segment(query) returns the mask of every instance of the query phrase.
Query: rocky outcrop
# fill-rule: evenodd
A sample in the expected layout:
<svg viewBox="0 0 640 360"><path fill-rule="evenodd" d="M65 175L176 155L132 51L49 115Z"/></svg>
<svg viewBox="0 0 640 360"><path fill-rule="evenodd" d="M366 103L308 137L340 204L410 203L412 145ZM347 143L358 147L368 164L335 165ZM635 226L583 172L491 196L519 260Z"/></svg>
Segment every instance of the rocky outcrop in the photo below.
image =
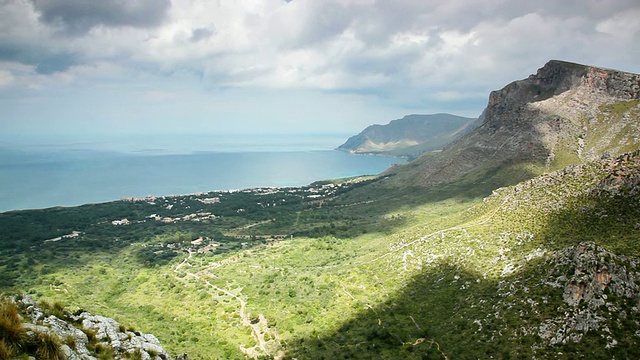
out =
<svg viewBox="0 0 640 360"><path fill-rule="evenodd" d="M544 164L551 170L563 168L569 164L598 158L605 153L619 154L637 148L640 143L640 130L636 124L640 108L637 101L640 97L640 75L553 60L526 79L516 81L490 94L488 104L482 115L483 123L476 130L447 147L439 155L428 154L407 165L394 167L386 173L394 176L388 181L419 186L448 182L475 169L486 167L497 167L502 164L524 162Z"/></svg>
<svg viewBox="0 0 640 360"><path fill-rule="evenodd" d="M617 341L609 326L609 322L634 317L640 310L640 289L638 285L640 278L640 261L634 258L616 255L593 243L585 242L559 252L555 258L549 261L551 271L545 281L545 285L563 289L562 299L567 306L562 316L546 320L538 327L538 333L541 339L551 345L579 342L588 331L596 331L603 334L609 347L617 345ZM632 306L625 306L631 302Z"/></svg>
<svg viewBox="0 0 640 360"><path fill-rule="evenodd" d="M589 194L593 196L606 196L610 197L617 196L636 196L640 191L640 170L638 164L640 161L640 150L630 154L624 154L617 158L604 163L605 171L608 173L605 178L600 181L594 186L589 189Z"/></svg>
<svg viewBox="0 0 640 360"><path fill-rule="evenodd" d="M34 333L53 334L62 341L61 347L66 359L73 360L94 360L98 358L100 352L112 352L115 359L127 359L133 356L146 360L168 360L173 359L162 346L159 341L154 335L126 329L113 319L84 312L73 314L64 311L63 319L47 313L29 296L17 296L14 300L18 308L22 310L25 329ZM177 360L186 360L188 356L184 354L175 358Z"/></svg>
<svg viewBox="0 0 640 360"><path fill-rule="evenodd" d="M528 104L540 102L573 90L583 98L589 97L589 102L585 107L591 107L614 100L631 100L640 98L640 75L613 70L571 63L562 61L552 60L534 74L523 80L516 81L499 90L491 92L485 114L485 123L494 129L503 126L518 126L522 119L514 118L514 115L528 113ZM592 101L590 94L596 95L601 100Z"/></svg>

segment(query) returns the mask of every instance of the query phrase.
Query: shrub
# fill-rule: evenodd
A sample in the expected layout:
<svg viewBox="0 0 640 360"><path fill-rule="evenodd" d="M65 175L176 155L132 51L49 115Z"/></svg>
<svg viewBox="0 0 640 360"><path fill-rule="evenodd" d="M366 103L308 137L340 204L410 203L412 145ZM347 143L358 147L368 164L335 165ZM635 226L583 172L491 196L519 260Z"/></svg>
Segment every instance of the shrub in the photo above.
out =
<svg viewBox="0 0 640 360"><path fill-rule="evenodd" d="M77 342L75 337L70 335L66 337L65 342L71 349L76 349L77 345Z"/></svg>
<svg viewBox="0 0 640 360"><path fill-rule="evenodd" d="M89 351L96 353L96 349L98 344L97 341L97 332L91 329L81 328L82 332L87 336L88 340L88 342L86 346Z"/></svg>
<svg viewBox="0 0 640 360"><path fill-rule="evenodd" d="M152 349L149 349L145 351L152 357L153 358L154 358L160 354L156 351Z"/></svg>
<svg viewBox="0 0 640 360"><path fill-rule="evenodd" d="M12 356L13 350L11 345L6 344L4 340L0 338L0 359L8 359Z"/></svg>
<svg viewBox="0 0 640 360"><path fill-rule="evenodd" d="M67 319L68 317L67 315L66 317L64 306L58 301L56 301L52 304L46 301L47 300L43 300L39 303L40 307L46 315L52 315L60 319Z"/></svg>
<svg viewBox="0 0 640 360"><path fill-rule="evenodd" d="M65 313L64 306L59 302L57 301L53 303L51 315L53 315L61 319L66 319L67 317Z"/></svg>
<svg viewBox="0 0 640 360"><path fill-rule="evenodd" d="M82 332L84 332L88 339L88 342L91 344L95 344L97 341L97 333L95 330L91 329L81 328Z"/></svg>
<svg viewBox="0 0 640 360"><path fill-rule="evenodd" d="M110 346L106 346L101 344L97 344L99 345L96 345L96 349L97 359L102 360L110 360L115 358L115 354L114 349Z"/></svg>
<svg viewBox="0 0 640 360"><path fill-rule="evenodd" d="M142 354L140 349L136 349L136 350L129 354L128 358L131 360L142 360Z"/></svg>
<svg viewBox="0 0 640 360"><path fill-rule="evenodd" d="M60 360L65 359L65 355L62 349L62 345L60 339L54 334L39 332L36 333L35 342L36 349L35 354L38 359L47 360Z"/></svg>
<svg viewBox="0 0 640 360"><path fill-rule="evenodd" d="M26 331L22 325L15 303L11 300L7 298L2 298L0 301L0 340L3 342L5 350L17 349L24 347L26 340Z"/></svg>

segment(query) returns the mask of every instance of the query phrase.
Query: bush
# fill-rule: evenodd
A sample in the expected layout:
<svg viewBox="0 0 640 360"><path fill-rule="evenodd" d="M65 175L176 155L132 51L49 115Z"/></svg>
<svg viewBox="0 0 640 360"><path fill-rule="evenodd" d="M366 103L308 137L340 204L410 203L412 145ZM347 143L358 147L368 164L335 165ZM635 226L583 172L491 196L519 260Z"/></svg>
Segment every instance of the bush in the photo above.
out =
<svg viewBox="0 0 640 360"><path fill-rule="evenodd" d="M16 349L19 349L24 347L26 340L26 331L23 326L15 304L12 300L3 297L0 301L0 341L2 341L4 350L5 352L9 351L10 352Z"/></svg>
<svg viewBox="0 0 640 360"><path fill-rule="evenodd" d="M142 360L142 354L140 350L141 349L136 349L136 350L129 354L128 358L131 360Z"/></svg>
<svg viewBox="0 0 640 360"><path fill-rule="evenodd" d="M110 346L108 346L98 343L95 348L95 351L97 355L97 359L102 360L108 360L113 359L115 358L115 354L114 349Z"/></svg>
<svg viewBox="0 0 640 360"><path fill-rule="evenodd" d="M0 340L0 359L8 359L12 356L13 352L13 350L11 346L7 344L6 344L4 340Z"/></svg>
<svg viewBox="0 0 640 360"><path fill-rule="evenodd" d="M62 349L62 345L60 339L54 334L44 333L36 332L35 342L36 350L35 352L37 359L48 360L60 360L65 359L65 355Z"/></svg>
<svg viewBox="0 0 640 360"><path fill-rule="evenodd" d="M77 341L75 337L70 335L71 336L67 336L65 343L72 349L76 349L77 347Z"/></svg>
<svg viewBox="0 0 640 360"><path fill-rule="evenodd" d="M160 354L156 351L152 349L148 349L147 351L146 349L147 354L153 358L154 358Z"/></svg>
<svg viewBox="0 0 640 360"><path fill-rule="evenodd" d="M56 301L52 304L44 300L39 303L40 307L46 315L52 315L60 319L66 320L68 317L66 314L64 307L59 301Z"/></svg>

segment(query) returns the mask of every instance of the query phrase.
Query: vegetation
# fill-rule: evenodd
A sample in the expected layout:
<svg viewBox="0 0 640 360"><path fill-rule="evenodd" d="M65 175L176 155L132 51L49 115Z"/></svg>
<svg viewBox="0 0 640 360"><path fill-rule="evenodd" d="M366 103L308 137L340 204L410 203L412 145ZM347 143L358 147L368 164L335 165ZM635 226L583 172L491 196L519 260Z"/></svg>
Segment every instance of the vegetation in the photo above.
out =
<svg viewBox="0 0 640 360"><path fill-rule="evenodd" d="M0 213L0 291L30 293L40 300L47 315L63 316L79 308L113 318L143 332L155 334L172 354L187 353L194 359L286 358L311 359L392 358L415 359L518 358L575 358L585 354L597 358L639 358L640 313L638 309L640 238L640 155L594 157L576 153L578 138L556 143L554 161L522 160L485 164L448 183L429 187L410 186L383 176L319 182L303 188L257 189L121 201L70 208ZM628 291L617 291L613 285L602 288L602 304L568 304L565 291L578 272L568 249L593 243L608 271L625 271ZM27 339L15 306L2 301L0 359L44 350L54 359L60 339ZM638 106L637 101L601 107L607 119L619 117L624 125L610 134L633 134ZM597 149L606 130L598 119L585 119L584 149ZM89 338L88 350L103 359L116 356L111 349L100 344L91 330L83 329ZM628 135L614 145L624 153L638 148ZM598 320L586 328L575 324L589 317ZM143 358L142 352L126 355L132 359ZM558 340L548 334L565 334Z"/></svg>
<svg viewBox="0 0 640 360"><path fill-rule="evenodd" d="M358 153L375 154L385 156L415 158L426 152L440 150L449 143L469 132L478 124L476 119L466 118L448 114L418 115L407 115L401 119L392 121L386 125L373 125L368 127L359 134L351 137L345 143L337 148L340 150Z"/></svg>
<svg viewBox="0 0 640 360"><path fill-rule="evenodd" d="M534 329L544 320L558 316L563 310L562 290L538 285L548 255L578 241L591 240L615 252L638 256L637 193L611 197L600 184L616 170L595 162L536 178L516 186L500 189L481 201L484 190L460 191L470 183L482 179L482 174L418 193L409 191L389 196L370 179L364 185L355 181L338 184L326 181L304 189L259 189L245 192L208 194L93 205L95 212L80 208L2 213L0 221L30 223L48 213L66 216L57 228L44 231L42 225L20 228L20 234L2 233L3 238L28 239L28 251L3 248L3 271L13 279L7 291L26 291L49 301L42 304L48 313L64 316L63 307L81 307L128 322L143 331L156 334L170 351L204 359L274 356L280 351L288 358L369 358L373 352L381 357L424 358L546 357L562 352L569 356L586 349L602 351L585 337L580 343L551 347L543 344ZM636 340L619 336L620 354L632 355ZM113 356L109 349L93 345L92 351L104 358ZM635 160L616 165L630 173L639 166ZM153 214L178 220L166 223L148 217ZM637 321L614 326L636 331ZM220 197L220 203L205 204L197 199ZM82 231L78 236L45 241L75 231ZM126 216L129 225L115 225L111 222ZM18 343L4 341L3 349L19 348ZM217 215L199 222L197 213ZM39 341L54 346L59 340ZM550 305L534 308L529 303ZM214 244L213 250L197 252ZM505 180L512 171L504 168Z"/></svg>
<svg viewBox="0 0 640 360"><path fill-rule="evenodd" d="M49 360L58 360L66 358L62 349L62 342L56 335L48 332L35 331L29 334L24 326L16 304L10 298L3 296L0 300L0 359L9 359L14 358L21 354L35 355L38 359Z"/></svg>
<svg viewBox="0 0 640 360"><path fill-rule="evenodd" d="M54 334L47 333L41 332L37 332L36 334L34 343L35 347L35 354L38 359L55 360L60 360L65 358L64 353L61 348L62 344L61 340Z"/></svg>
<svg viewBox="0 0 640 360"><path fill-rule="evenodd" d="M8 359L13 355L24 349L27 343L27 338L26 331L23 326L16 307L14 303L3 297L0 300L0 359Z"/></svg>

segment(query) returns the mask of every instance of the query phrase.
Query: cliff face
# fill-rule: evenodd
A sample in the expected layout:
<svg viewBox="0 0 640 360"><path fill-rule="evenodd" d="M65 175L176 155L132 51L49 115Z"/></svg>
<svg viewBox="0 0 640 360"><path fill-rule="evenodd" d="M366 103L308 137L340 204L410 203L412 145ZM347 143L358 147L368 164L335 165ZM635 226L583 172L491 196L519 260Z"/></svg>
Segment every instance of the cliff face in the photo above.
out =
<svg viewBox="0 0 640 360"><path fill-rule="evenodd" d="M613 70L553 60L526 79L516 81L490 94L488 104L482 115L483 123L476 130L447 147L438 155L423 156L407 166L396 166L387 173L396 175L394 180L405 184L420 186L446 182L481 167L497 167L510 162L526 162L541 165L552 171L570 164L594 159L606 153L616 154L634 150L640 145L640 133L638 129L640 88L640 75Z"/></svg>
<svg viewBox="0 0 640 360"><path fill-rule="evenodd" d="M592 106L614 101L639 99L640 93L640 77L636 74L560 61L552 60L534 74L523 80L513 82L500 90L491 92L488 104L484 113L486 122L494 127L517 125L521 122L514 119L514 115L526 114L528 109L527 105L560 96L568 91L574 91L574 99L588 100Z"/></svg>

